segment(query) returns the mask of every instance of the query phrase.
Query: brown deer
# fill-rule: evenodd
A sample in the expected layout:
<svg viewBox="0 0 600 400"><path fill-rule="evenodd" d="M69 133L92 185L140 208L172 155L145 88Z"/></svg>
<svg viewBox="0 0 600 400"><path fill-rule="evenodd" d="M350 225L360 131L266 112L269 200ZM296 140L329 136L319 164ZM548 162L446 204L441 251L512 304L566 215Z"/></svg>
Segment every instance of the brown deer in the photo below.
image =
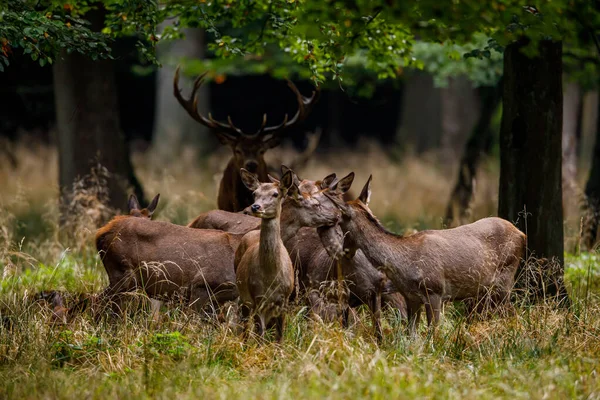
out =
<svg viewBox="0 0 600 400"><path fill-rule="evenodd" d="M348 310L346 306L353 308L358 307L363 304L367 305L371 313L375 335L379 341L383 338L380 315L383 304L397 311L403 319L407 317L406 304L404 298L395 288L385 274L375 268L369 261L361 250L356 251L353 257L349 257L338 250L331 250L341 248L343 241L343 235L341 229L339 225L323 230L303 229L294 237L293 241L285 242L295 266L299 265L301 269L299 273L299 290L307 294L308 303L313 313L320 316L323 320L332 321L339 316L339 306L337 298L323 298L322 286L329 282L333 282L338 279L336 264L338 257L341 264L342 278L350 291L346 304L341 304L342 308L344 326L348 324ZM335 246L336 241L341 244ZM320 245L327 242L329 245Z"/></svg>
<svg viewBox="0 0 600 400"><path fill-rule="evenodd" d="M292 199L286 199L282 205L281 236L295 266L298 270L300 293L306 293L311 310L325 320L330 321L336 317L338 311L336 306L323 301L320 296L320 286L325 282L336 279L335 259L329 254L342 254L341 228L328 227L319 235L313 227L314 223L304 222L301 229L291 224L292 221L301 221L286 209ZM366 303L372 313L376 335L381 338L380 310L382 302L396 310L406 319L406 305L403 297L395 289L387 277L370 264L362 252L358 251L353 259L343 257L342 262L343 277L350 287L350 307L357 307ZM187 226L199 229L220 229L228 232L245 233L258 229L260 225L260 218L218 210L213 210L200 215ZM354 177L352 173L338 181L333 174L317 183L323 191L328 187L328 192L346 197ZM254 232L252 236L245 236L236 254L237 262L248 246L247 242L258 241L259 232ZM311 189L307 189L310 181L302 181L302 193L311 192ZM333 238L326 237L333 232ZM321 203L327 204L321 199ZM288 169L283 167L284 172Z"/></svg>
<svg viewBox="0 0 600 400"><path fill-rule="evenodd" d="M229 146L233 153L227 165L220 183L217 202L219 209L234 212L242 211L253 202L252 194L241 181L240 174L240 168L244 168L252 173L257 174L260 180L264 181L268 180L268 167L264 159L264 154L267 150L280 145L283 133L306 119L320 95L319 87L312 93L311 97L303 97L291 80L287 82L298 102L298 109L295 115L289 120L287 113L279 125L267 126L267 115L264 114L261 126L256 133L250 134L244 132L234 125L229 116L226 123L215 120L210 113L205 117L198 112L196 93L201 86L207 73L202 74L195 80L190 98L186 99L182 97L178 84L179 80L179 66L175 73L173 84L175 97L181 105L194 120L207 127L216 134L222 144ZM308 151L314 151L316 145L309 143Z"/></svg>
<svg viewBox="0 0 600 400"><path fill-rule="evenodd" d="M120 308L121 294L141 289L152 299L176 296L184 291L188 300L199 310L215 301L217 304L238 298L233 267L234 252L242 236L214 230L198 230L163 222L149 220L158 202L158 194L147 209L141 209L134 195L130 197L130 215L116 217L96 232L96 245L109 279L109 285L99 297L113 301L114 309Z"/></svg>
<svg viewBox="0 0 600 400"><path fill-rule="evenodd" d="M272 183L260 183L256 176L242 168L241 175L243 183L253 192L255 201L251 208L252 212L261 219L261 225L259 239L250 245L236 263L236 281L240 295L240 300L244 317L253 316L258 333L262 337L273 319L276 329L276 337L278 341L282 341L285 315L288 301L294 288L294 270L288 253L281 239L280 219L282 202L293 183L292 171L287 171L279 182L270 176Z"/></svg>
<svg viewBox="0 0 600 400"><path fill-rule="evenodd" d="M357 199L344 204L335 198L343 214L340 224L345 234L345 244L351 253L361 249L369 261L383 270L406 300L408 313L410 334L414 337L420 317L421 306L425 305L428 325L433 328L439 323L442 301L464 300L471 304L486 305L500 305L508 301L514 281L515 273L525 253L526 236L511 223L500 218L485 218L473 223L452 229L423 231L406 237L398 236L387 231L372 213L368 206L371 193L371 176Z"/></svg>

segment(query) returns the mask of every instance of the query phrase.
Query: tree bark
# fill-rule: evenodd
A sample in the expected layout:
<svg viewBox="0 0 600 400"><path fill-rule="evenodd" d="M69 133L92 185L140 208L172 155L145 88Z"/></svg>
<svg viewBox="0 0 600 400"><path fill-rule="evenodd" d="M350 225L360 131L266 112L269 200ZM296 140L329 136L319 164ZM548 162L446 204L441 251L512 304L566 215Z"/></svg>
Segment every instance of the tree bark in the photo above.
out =
<svg viewBox="0 0 600 400"><path fill-rule="evenodd" d="M441 104L440 91L434 87L432 76L424 72L416 72L406 78L405 88L401 103L400 120L396 137L397 143L402 149L421 153L438 148L440 144L441 120Z"/></svg>
<svg viewBox="0 0 600 400"><path fill-rule="evenodd" d="M440 151L441 161L448 166L453 166L458 159L468 135L472 130L477 121L480 107L476 89L473 88L471 82L464 76L450 78L448 86L440 90L441 98L441 126Z"/></svg>
<svg viewBox="0 0 600 400"><path fill-rule="evenodd" d="M216 148L218 142L212 133L205 127L192 119L176 100L173 94L173 79L176 66L181 58L203 59L205 54L204 43L204 32L200 29L187 29L185 39L167 43L162 43L157 46L157 56L163 65L157 73L157 89L155 121L152 147L154 152L162 162L177 159L184 147L190 145L202 154L207 154ZM199 112L206 116L209 110L209 87L206 83L197 92ZM181 89L187 95L192 90L193 80L182 75L179 84Z"/></svg>
<svg viewBox="0 0 600 400"><path fill-rule="evenodd" d="M600 223L600 124L596 124L596 137L592 155L590 174L585 187L585 211L582 236L582 243L586 249L590 250L594 249L598 240L598 234ZM597 102L598 112L600 116L600 102Z"/></svg>
<svg viewBox="0 0 600 400"><path fill-rule="evenodd" d="M520 51L529 43L524 38L507 46L504 55L503 111L500 138L501 161L498 216L516 222L517 227L527 234L528 242L527 262L523 263L517 274L517 288L524 290L528 298L534 300L544 297L557 297L562 301L568 301L563 281L564 272L563 239L562 176L561 170L562 145L562 42L544 41L539 42L539 55L530 58Z"/></svg>
<svg viewBox="0 0 600 400"><path fill-rule="evenodd" d="M64 53L53 67L57 123L57 141L59 153L59 184L61 192L61 222L63 222L71 211L69 208L73 198L75 182L80 182L79 189L86 190L97 184L94 179L106 180L105 185L108 192L100 201L112 209L126 210L129 189L131 185L139 199L143 202L143 191L135 176L129 157L128 147L120 127L114 71L114 62L110 60L93 60L85 55ZM94 11L87 16L92 24L93 29L100 30L103 25L104 17L103 11ZM106 169L107 174L100 173L97 169L98 164Z"/></svg>
<svg viewBox="0 0 600 400"><path fill-rule="evenodd" d="M578 130L580 129L581 109L581 91L578 84L573 82L566 82L563 95L563 113L562 136L562 169L563 191L563 207L566 214L571 210L577 207L578 189L577 180L577 156Z"/></svg>
<svg viewBox="0 0 600 400"><path fill-rule="evenodd" d="M481 111L477 122L472 130L459 165L457 179L448 204L446 214L446 226L452 226L461 225L467 222L470 212L470 208L475 189L475 183L476 175L481 159L484 154L489 154L491 147L492 138L491 121L494 113L500 103L501 98L502 80L495 86L479 88L479 95L481 102Z"/></svg>

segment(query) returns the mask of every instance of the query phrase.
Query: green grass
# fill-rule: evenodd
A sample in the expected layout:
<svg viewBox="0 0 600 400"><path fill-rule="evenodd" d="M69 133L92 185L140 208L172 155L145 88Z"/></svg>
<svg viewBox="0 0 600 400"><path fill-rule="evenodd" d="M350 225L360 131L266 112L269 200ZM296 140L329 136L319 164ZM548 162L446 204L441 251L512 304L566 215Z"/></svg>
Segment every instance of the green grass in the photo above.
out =
<svg viewBox="0 0 600 400"><path fill-rule="evenodd" d="M54 264L35 264L16 276L3 281L0 293L1 313L5 322L0 331L0 398L315 398L395 398L399 397L456 398L598 398L600 394L598 371L600 364L600 303L595 289L600 282L600 257L587 254L567 257L567 278L574 302L570 309L558 309L552 303L518 307L514 317L498 317L468 324L453 305L446 306L441 328L435 337L429 337L423 324L417 340L407 340L402 323L391 312L386 312L384 341L379 346L374 340L367 311L359 310L352 328L344 331L336 324L328 325L310 320L301 305L293 305L283 343L259 343L254 339L245 344L231 326L207 320L190 311L177 307L164 309L159 321L154 321L144 309L128 313L125 321L95 320L84 312L67 325L52 325L51 312L45 303L32 301L32 295L45 289L64 289L70 292L99 292L107 283L101 264L77 254L63 253Z"/></svg>

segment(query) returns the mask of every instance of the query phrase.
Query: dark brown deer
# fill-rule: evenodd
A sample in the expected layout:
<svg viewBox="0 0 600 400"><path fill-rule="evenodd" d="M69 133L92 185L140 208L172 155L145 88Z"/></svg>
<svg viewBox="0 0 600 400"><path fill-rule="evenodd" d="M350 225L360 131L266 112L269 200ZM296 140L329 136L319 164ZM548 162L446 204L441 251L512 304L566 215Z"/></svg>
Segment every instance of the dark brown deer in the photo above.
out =
<svg viewBox="0 0 600 400"><path fill-rule="evenodd" d="M232 157L227 165L220 183L217 202L219 209L234 212L240 212L253 203L252 193L242 183L239 169L244 168L250 172L257 174L261 181L268 181L268 167L264 159L264 153L268 150L279 145L282 139L283 133L306 119L320 95L319 87L312 93L311 97L304 97L292 82L288 80L288 85L297 99L298 109L295 115L289 120L287 113L282 122L277 125L267 126L267 115L264 114L261 126L256 133L250 134L244 132L234 125L229 116L226 123L215 120L210 113L205 117L198 112L196 93L203 83L206 72L196 79L189 99L183 98L178 87L179 77L179 68L177 68L173 83L175 97L181 105L194 120L207 127L216 134L222 144L229 146L233 152ZM309 145L313 152L316 146Z"/></svg>
<svg viewBox="0 0 600 400"><path fill-rule="evenodd" d="M299 285L300 291L306 293L309 306L315 315L319 315L323 320L332 321L340 316L338 312L343 311L343 322L347 326L348 307L354 308L364 304L368 307L371 313L375 335L378 340L382 340L381 314L382 304L397 311L403 319L407 317L406 304L403 297L396 289L385 274L375 268L359 249L351 258L335 248L340 248L343 241L343 235L339 226L335 226L318 232L313 229L303 229L291 240L285 243L294 264L300 266L299 279ZM350 291L346 304L338 304L338 299L334 297L323 296L323 284L334 283L338 279L336 263L339 257L341 264L342 278ZM341 242L338 247L334 242ZM327 236L334 235L333 239Z"/></svg>
<svg viewBox="0 0 600 400"><path fill-rule="evenodd" d="M387 231L380 223L368 207L371 191L371 177L370 176L358 199L347 203L342 203L336 198L343 214L341 225L345 235L345 244L351 253L361 249L372 264L381 268L406 299L409 319L409 332L414 337L420 317L421 307L425 305L428 325L434 328L439 322L442 301L462 300L481 306L497 306L507 302L514 282L515 273L525 253L526 236L508 221L498 218L484 218L474 223L451 229L422 231L407 237L398 236Z"/></svg>

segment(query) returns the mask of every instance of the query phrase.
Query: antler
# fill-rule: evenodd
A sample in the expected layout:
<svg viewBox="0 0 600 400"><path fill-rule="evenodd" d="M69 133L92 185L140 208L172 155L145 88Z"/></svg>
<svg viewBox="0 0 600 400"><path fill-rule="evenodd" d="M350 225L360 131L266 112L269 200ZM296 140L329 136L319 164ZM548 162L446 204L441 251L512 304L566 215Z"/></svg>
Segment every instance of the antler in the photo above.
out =
<svg viewBox="0 0 600 400"><path fill-rule="evenodd" d="M202 115L198 112L197 105L198 101L196 93L204 82L204 77L207 75L208 71L200 75L194 82L192 91L189 99L184 99L182 96L178 85L179 81L179 73L180 67L178 66L175 72L173 83L174 95L180 104L194 120L211 129L216 129L230 137L230 139L235 139L235 137L243 134L243 132L233 124L231 119L228 115L228 124L227 124L214 120L210 112L209 113L207 118Z"/></svg>
<svg viewBox="0 0 600 400"><path fill-rule="evenodd" d="M304 120L308 115L320 97L320 87L317 87L310 97L304 97L297 88L291 81L287 80L288 85L295 95L298 103L298 110L291 120L288 119L288 114L285 114L283 122L281 124L273 126L266 126L267 120L267 113L263 114L263 118L261 126L257 132L253 134L249 134L245 133L234 125L230 116L227 117L227 123L220 122L214 119L210 112L206 118L197 111L197 98L196 94L198 90L204 82L204 78L208 72L203 73L194 82L192 91L189 99L183 98L178 85L179 81L179 71L180 67L178 66L175 73L173 83L174 95L181 105L194 120L209 128L217 130L222 133L227 135L232 140L239 136L250 137L255 137L259 135L274 134L284 130Z"/></svg>

